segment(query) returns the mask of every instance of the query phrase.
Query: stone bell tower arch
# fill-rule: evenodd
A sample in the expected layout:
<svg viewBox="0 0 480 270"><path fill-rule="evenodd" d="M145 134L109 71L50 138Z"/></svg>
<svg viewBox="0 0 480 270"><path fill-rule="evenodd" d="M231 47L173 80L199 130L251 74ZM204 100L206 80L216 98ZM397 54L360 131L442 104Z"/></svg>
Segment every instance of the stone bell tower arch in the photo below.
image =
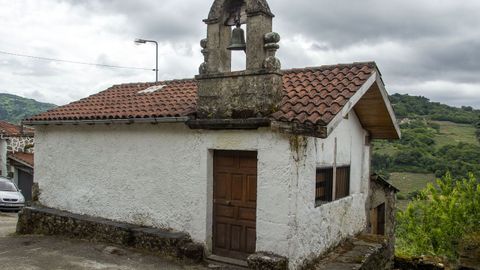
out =
<svg viewBox="0 0 480 270"><path fill-rule="evenodd" d="M199 69L199 75L195 77L199 81L198 118L203 119L234 119L259 118L268 116L275 110L281 98L282 84L281 63L275 56L276 52L279 47L280 36L276 33L272 32L274 16L265 0L215 0L208 16L204 21L207 25L207 38L201 41L202 52L204 56L204 60ZM231 71L232 54L229 48L232 38L232 27L236 24L247 25L246 36L246 70L234 72Z"/></svg>

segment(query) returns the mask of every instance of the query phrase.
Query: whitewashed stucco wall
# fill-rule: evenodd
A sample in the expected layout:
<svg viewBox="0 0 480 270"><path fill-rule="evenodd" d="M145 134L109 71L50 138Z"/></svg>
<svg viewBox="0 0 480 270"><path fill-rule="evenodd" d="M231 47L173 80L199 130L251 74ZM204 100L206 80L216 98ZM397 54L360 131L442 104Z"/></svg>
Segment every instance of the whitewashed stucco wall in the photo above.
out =
<svg viewBox="0 0 480 270"><path fill-rule="evenodd" d="M288 217L289 201L285 199L288 195L292 174L289 139L287 135L273 133L269 130L251 131L197 131L191 130L183 124L151 125L73 126L58 126L38 127L36 131L35 179L41 190L40 202L49 207L121 221L188 232L194 240L211 245L212 196L212 149L239 150L258 150L257 225L257 250L267 250L281 254L287 254Z"/></svg>
<svg viewBox="0 0 480 270"><path fill-rule="evenodd" d="M369 146L365 144L366 133L353 111L346 120L345 118L327 139L320 139L308 138L303 158L298 164L298 181L293 185L291 193L297 194L297 199L291 207L291 228L289 246L290 269L295 269L306 260L313 259L348 237L363 231L366 225L366 214L365 205L368 194L369 160ZM318 207L315 206L315 182L316 168L323 167L333 167L335 157L338 166L345 165L351 165L350 196ZM337 154L335 154L335 137L337 141Z"/></svg>
<svg viewBox="0 0 480 270"><path fill-rule="evenodd" d="M1 176L6 177L7 175L7 140L5 139L0 139L0 166Z"/></svg>
<svg viewBox="0 0 480 270"><path fill-rule="evenodd" d="M258 150L257 209L257 251L268 251L290 258L290 268L295 269L303 263L305 258L313 258L347 237L361 231L365 225L365 203L368 186L362 184L369 173L365 171L368 149L364 142L366 134L353 112L348 119L342 122L328 139L322 140L275 133L266 128L256 131L205 131L191 130L183 124L87 126L41 126L36 128L35 182L39 183L41 191L40 202L47 206L77 213L97 216L120 221L188 232L194 240L211 247L213 180L213 149L232 150ZM337 164L342 165L351 165L351 196L316 208L315 203L315 173L317 167L333 165L334 138L337 138Z"/></svg>

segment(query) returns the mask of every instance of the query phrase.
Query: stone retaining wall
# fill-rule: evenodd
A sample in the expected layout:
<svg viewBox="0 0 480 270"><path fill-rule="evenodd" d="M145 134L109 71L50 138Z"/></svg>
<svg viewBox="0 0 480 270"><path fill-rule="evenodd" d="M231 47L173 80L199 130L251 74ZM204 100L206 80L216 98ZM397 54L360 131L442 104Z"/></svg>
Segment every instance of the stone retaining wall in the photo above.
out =
<svg viewBox="0 0 480 270"><path fill-rule="evenodd" d="M203 261L204 249L203 245L193 243L188 234L179 232L175 232L152 228L140 227L135 225L116 222L104 219L70 213L58 210L52 209L32 207L25 207L19 214L17 229L17 234L31 234L54 235L64 236L69 238L108 243L141 249L170 256L175 256L183 259L187 259L197 262Z"/></svg>

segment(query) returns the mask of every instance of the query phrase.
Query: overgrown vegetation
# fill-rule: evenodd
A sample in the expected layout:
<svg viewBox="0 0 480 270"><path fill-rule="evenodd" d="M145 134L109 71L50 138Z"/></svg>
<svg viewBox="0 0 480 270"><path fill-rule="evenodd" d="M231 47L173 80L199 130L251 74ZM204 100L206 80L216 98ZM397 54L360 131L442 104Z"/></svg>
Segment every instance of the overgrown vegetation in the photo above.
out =
<svg viewBox="0 0 480 270"><path fill-rule="evenodd" d="M432 173L439 177L449 172L459 177L468 177L467 173L470 172L477 176L480 176L480 144L476 144L463 142L457 143L453 142L443 146L438 146L435 138L439 132L439 128L438 124L422 120L412 120L401 125L403 133L401 141L389 143L397 150L392 153L381 153L375 152L373 156L373 165L376 170L384 173L395 172Z"/></svg>
<svg viewBox="0 0 480 270"><path fill-rule="evenodd" d="M469 107L456 108L429 101L427 98L396 94L390 97L398 117L401 121L402 138L400 141L388 142L378 141L374 142L373 166L376 172L388 178L389 173L396 172L422 173L426 174L433 173L439 178L449 172L459 178L466 177L468 172L480 177L480 146L478 138L480 139L480 123L477 123L480 118L480 111ZM450 122L438 122L441 121L452 121Z"/></svg>
<svg viewBox="0 0 480 270"><path fill-rule="evenodd" d="M467 178L456 181L448 174L440 180L437 180L436 185L430 184L415 197L406 210L398 212L397 225L397 255L403 257L416 257L428 255L447 258L451 261L458 259L459 241L466 235L480 232L480 187L479 182L471 173Z"/></svg>
<svg viewBox="0 0 480 270"><path fill-rule="evenodd" d="M19 124L21 120L28 117L48 110L56 107L56 105L45 103L38 102L32 99L28 99L13 95L7 94L0 94L0 120L6 121Z"/></svg>

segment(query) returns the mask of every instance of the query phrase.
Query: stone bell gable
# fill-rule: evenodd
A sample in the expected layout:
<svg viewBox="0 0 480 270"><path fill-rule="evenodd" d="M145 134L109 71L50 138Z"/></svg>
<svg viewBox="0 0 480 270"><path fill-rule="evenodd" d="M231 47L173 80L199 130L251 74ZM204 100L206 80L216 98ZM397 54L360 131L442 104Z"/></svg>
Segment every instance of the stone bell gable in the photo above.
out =
<svg viewBox="0 0 480 270"><path fill-rule="evenodd" d="M278 105L281 100L282 88L282 77L280 60L276 58L276 52L279 47L280 35L271 31L273 16L267 3L263 0L216 0L213 5L208 18L203 21L207 24L207 38L201 41L202 52L205 58L199 69L199 75L195 77L198 81L198 119L240 119L265 117L276 111ZM232 41L232 28L235 24L240 25L247 25L245 50L246 56L246 71L231 72L232 53L229 49Z"/></svg>

